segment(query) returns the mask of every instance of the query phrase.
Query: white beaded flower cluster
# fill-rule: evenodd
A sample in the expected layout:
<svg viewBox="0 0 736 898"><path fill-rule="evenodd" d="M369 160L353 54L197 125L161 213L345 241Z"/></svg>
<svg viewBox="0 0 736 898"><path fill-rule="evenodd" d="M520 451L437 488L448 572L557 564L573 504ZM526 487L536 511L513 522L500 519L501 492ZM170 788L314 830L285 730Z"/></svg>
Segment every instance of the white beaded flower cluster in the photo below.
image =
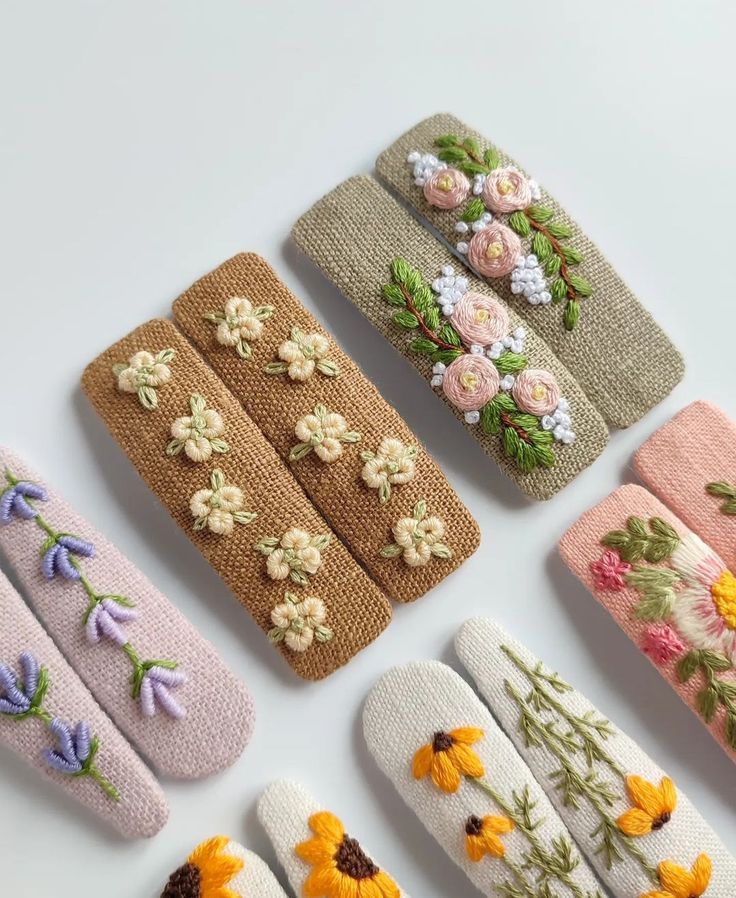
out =
<svg viewBox="0 0 736 898"><path fill-rule="evenodd" d="M447 164L439 160L435 155L427 153L422 154L417 151L413 151L408 155L407 160L413 167L413 174L416 186L424 186L428 177L436 171L448 168Z"/></svg>
<svg viewBox="0 0 736 898"><path fill-rule="evenodd" d="M456 275L454 267L450 265L442 266L441 275L432 282L432 289L437 295L437 301L445 317L450 317L457 303L468 290L469 284L467 277Z"/></svg>
<svg viewBox="0 0 736 898"><path fill-rule="evenodd" d="M485 229L493 220L493 216L491 212L486 211L475 221L471 223L463 221L458 221L455 225L455 231L461 234L466 234L469 232L476 233ZM467 254L468 250L468 243L463 241L456 245L457 250L462 254Z"/></svg>
<svg viewBox="0 0 736 898"><path fill-rule="evenodd" d="M531 254L520 258L511 274L511 281L510 288L512 293L517 295L521 294L532 305L545 305L551 303L552 297L548 288L548 284L536 255Z"/></svg>
<svg viewBox="0 0 736 898"><path fill-rule="evenodd" d="M576 440L576 435L571 426L570 410L568 401L564 398L560 398L557 408L552 415L544 416L541 420L541 425L544 430L552 432L554 439L566 445L572 444Z"/></svg>

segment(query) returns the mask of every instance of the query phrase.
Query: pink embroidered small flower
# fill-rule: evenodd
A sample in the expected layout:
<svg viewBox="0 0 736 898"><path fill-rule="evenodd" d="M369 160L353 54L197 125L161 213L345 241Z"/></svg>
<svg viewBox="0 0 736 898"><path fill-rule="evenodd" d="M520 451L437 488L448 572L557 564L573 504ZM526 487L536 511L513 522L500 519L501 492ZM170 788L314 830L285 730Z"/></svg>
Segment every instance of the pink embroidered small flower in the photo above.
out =
<svg viewBox="0 0 736 898"><path fill-rule="evenodd" d="M510 324L508 314L503 306L494 298L473 292L466 292L455 306L451 318L451 322L467 345L475 345L486 346L501 341L509 332Z"/></svg>
<svg viewBox="0 0 736 898"><path fill-rule="evenodd" d="M471 186L468 178L459 170L452 168L443 168L435 171L426 180L423 189L427 202L436 207L444 209L453 209L460 205L466 198L470 192Z"/></svg>
<svg viewBox="0 0 736 898"><path fill-rule="evenodd" d="M595 588L600 589L619 591L626 586L625 576L631 569L631 565L621 559L615 551L608 549L603 554L600 559L591 563L590 568L593 574Z"/></svg>
<svg viewBox="0 0 736 898"><path fill-rule="evenodd" d="M526 369L516 377L512 391L512 395L519 407L524 411L537 416L549 415L557 409L561 396L560 388L554 376L549 372L542 369Z"/></svg>
<svg viewBox="0 0 736 898"><path fill-rule="evenodd" d="M642 651L658 665L665 665L683 653L688 648L679 635L668 623L658 623L648 626L643 636Z"/></svg>
<svg viewBox="0 0 736 898"><path fill-rule="evenodd" d="M497 222L493 222L474 234L468 246L468 259L472 267L483 276L495 278L509 274L515 267L522 253L521 239L509 228Z"/></svg>
<svg viewBox="0 0 736 898"><path fill-rule="evenodd" d="M465 412L478 411L497 394L500 387L500 376L494 364L483 355L464 354L452 362L444 373L442 388L449 401L458 409Z"/></svg>
<svg viewBox="0 0 736 898"><path fill-rule="evenodd" d="M483 183L482 197L487 207L496 213L507 213L524 209L532 202L532 189L529 180L514 167L497 168L489 174Z"/></svg>

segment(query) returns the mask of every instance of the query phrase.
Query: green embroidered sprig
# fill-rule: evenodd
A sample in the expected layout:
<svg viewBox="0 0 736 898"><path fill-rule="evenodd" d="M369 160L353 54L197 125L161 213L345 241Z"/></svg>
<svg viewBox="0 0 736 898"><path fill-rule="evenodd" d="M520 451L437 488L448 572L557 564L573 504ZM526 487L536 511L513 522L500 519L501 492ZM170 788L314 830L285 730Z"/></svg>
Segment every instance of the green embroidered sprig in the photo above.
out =
<svg viewBox="0 0 736 898"><path fill-rule="evenodd" d="M394 324L406 331L419 333L408 344L409 350L419 355L428 356L432 362L448 365L467 352L457 331L449 322L441 323L440 311L431 290L418 270L411 266L405 259L398 257L391 264L391 281L383 286L382 291L385 300L398 310L392 315ZM556 459L553 448L554 438L551 432L543 429L538 418L521 411L510 393L499 392L480 410L480 425L486 434L499 436L506 455L514 460L522 473L529 473L538 467L549 468L554 466ZM501 377L517 373L526 367L528 359L522 354L508 350L492 361Z"/></svg>
<svg viewBox="0 0 736 898"><path fill-rule="evenodd" d="M706 489L707 493L712 496L723 499L723 501L720 506L720 513L731 516L736 515L736 485L730 483L725 481L719 481L706 484Z"/></svg>
<svg viewBox="0 0 736 898"><path fill-rule="evenodd" d="M566 223L554 220L555 213L550 207L535 204L509 214L507 224L522 238L531 238L531 249L543 267L546 276L551 279L549 288L554 303L565 301L563 323L566 330L571 331L577 326L581 312L581 300L592 296L593 289L586 279L570 270L583 261L582 254L575 248L562 242L572 237L572 230ZM438 157L471 177L489 174L501 164L499 152L491 146L483 150L478 140L469 136L462 140L456 135L449 134L438 137L433 143L439 148ZM461 216L462 221L469 223L479 220L486 210L483 200L475 196L469 202Z"/></svg>
<svg viewBox="0 0 736 898"><path fill-rule="evenodd" d="M605 535L601 541L604 546L615 549L624 562L633 563L644 560L650 563L659 563L669 558L680 543L680 537L672 526L660 518L654 516L647 522L637 516L630 516L627 521L625 530L614 530Z"/></svg>
<svg viewBox="0 0 736 898"><path fill-rule="evenodd" d="M677 667L678 680L682 683L687 683L697 672L701 673L705 681L705 685L698 694L696 700L698 710L706 723L712 722L719 707L723 707L725 714L725 739L730 748L736 749L736 682L723 681L717 674L735 670L732 662L722 654L709 650L692 650L679 661Z"/></svg>

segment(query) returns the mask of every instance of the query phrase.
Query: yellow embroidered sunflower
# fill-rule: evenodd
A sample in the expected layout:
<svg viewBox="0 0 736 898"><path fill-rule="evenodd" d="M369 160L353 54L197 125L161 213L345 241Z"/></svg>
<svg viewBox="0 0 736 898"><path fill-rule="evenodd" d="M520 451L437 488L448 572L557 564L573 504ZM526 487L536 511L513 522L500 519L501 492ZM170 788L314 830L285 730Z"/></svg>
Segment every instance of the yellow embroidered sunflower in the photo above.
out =
<svg viewBox="0 0 736 898"><path fill-rule="evenodd" d="M667 776L661 779L659 787L638 776L631 775L626 778L627 791L631 801L635 806L623 813L617 820L619 829L627 836L638 837L659 829L668 822L677 805L677 795L674 783Z"/></svg>
<svg viewBox="0 0 736 898"><path fill-rule="evenodd" d="M239 874L245 865L242 859L225 854L224 850L230 841L227 837L217 836L200 844L191 854L186 863L176 870L171 876L160 898L239 898L236 892L226 886Z"/></svg>
<svg viewBox="0 0 736 898"><path fill-rule="evenodd" d="M357 841L347 835L340 820L329 812L324 811L312 815L309 820L309 826L315 837L295 846L295 853L313 867L303 886L303 898L399 898L400 890L393 880L374 863L364 852Z"/></svg>
<svg viewBox="0 0 736 898"><path fill-rule="evenodd" d="M479 862L486 854L496 858L502 858L505 854L505 847L498 835L510 833L514 828L514 822L505 816L486 816L482 818L472 815L466 822L465 830L466 836L465 842L467 855L473 862Z"/></svg>
<svg viewBox="0 0 736 898"><path fill-rule="evenodd" d="M710 882L712 870L712 864L710 859L706 854L702 854L697 858L690 871L689 871L670 861L664 861L658 865L658 876L663 889L645 893L639 898L700 898L705 892Z"/></svg>
<svg viewBox="0 0 736 898"><path fill-rule="evenodd" d="M454 793L459 789L462 775L476 778L484 775L484 767L477 755L470 747L484 737L484 730L472 727L461 727L448 732L440 731L435 733L430 743L421 747L414 755L412 770L415 779L421 779L429 775L437 787L447 793Z"/></svg>

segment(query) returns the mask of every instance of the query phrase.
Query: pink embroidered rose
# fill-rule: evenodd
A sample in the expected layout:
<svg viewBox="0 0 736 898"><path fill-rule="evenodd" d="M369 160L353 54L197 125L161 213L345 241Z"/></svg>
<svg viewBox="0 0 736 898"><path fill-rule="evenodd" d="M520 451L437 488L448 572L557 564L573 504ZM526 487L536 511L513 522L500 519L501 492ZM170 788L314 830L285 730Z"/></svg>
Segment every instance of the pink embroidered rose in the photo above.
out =
<svg viewBox="0 0 736 898"><path fill-rule="evenodd" d="M669 624L663 623L649 625L644 634L641 647L644 653L659 665L665 665L683 653L688 648L679 635Z"/></svg>
<svg viewBox="0 0 736 898"><path fill-rule="evenodd" d="M485 346L499 341L509 333L509 317L504 307L494 298L479 293L469 292L465 294L455 306L451 318L451 322L467 345L475 345Z"/></svg>
<svg viewBox="0 0 736 898"><path fill-rule="evenodd" d="M542 369L525 369L516 378L512 390L512 395L520 409L533 415L542 416L548 415L557 409L561 396L560 389L553 375Z"/></svg>
<svg viewBox="0 0 736 898"><path fill-rule="evenodd" d="M444 393L452 404L461 411L478 411L497 394L500 386L500 377L494 364L483 355L464 354L451 363L445 372L442 384Z"/></svg>
<svg viewBox="0 0 736 898"><path fill-rule="evenodd" d="M590 567L594 580L594 584L597 589L619 591L626 587L625 575L631 570L631 565L621 559L617 552L607 549L599 559L591 563Z"/></svg>
<svg viewBox="0 0 736 898"><path fill-rule="evenodd" d="M473 268L483 276L495 278L504 276L514 269L522 253L522 248L520 239L510 228L498 222L491 222L488 226L476 232L473 236L468 247L468 259Z"/></svg>
<svg viewBox="0 0 736 898"><path fill-rule="evenodd" d="M532 192L530 182L523 174L513 167L506 167L494 170L485 179L482 191L482 197L487 207L497 213L508 213L526 208L532 202Z"/></svg>
<svg viewBox="0 0 736 898"><path fill-rule="evenodd" d="M460 205L470 193L471 186L468 178L459 170L452 168L443 168L435 171L426 180L423 189L426 200L432 205L444 209L453 209Z"/></svg>

